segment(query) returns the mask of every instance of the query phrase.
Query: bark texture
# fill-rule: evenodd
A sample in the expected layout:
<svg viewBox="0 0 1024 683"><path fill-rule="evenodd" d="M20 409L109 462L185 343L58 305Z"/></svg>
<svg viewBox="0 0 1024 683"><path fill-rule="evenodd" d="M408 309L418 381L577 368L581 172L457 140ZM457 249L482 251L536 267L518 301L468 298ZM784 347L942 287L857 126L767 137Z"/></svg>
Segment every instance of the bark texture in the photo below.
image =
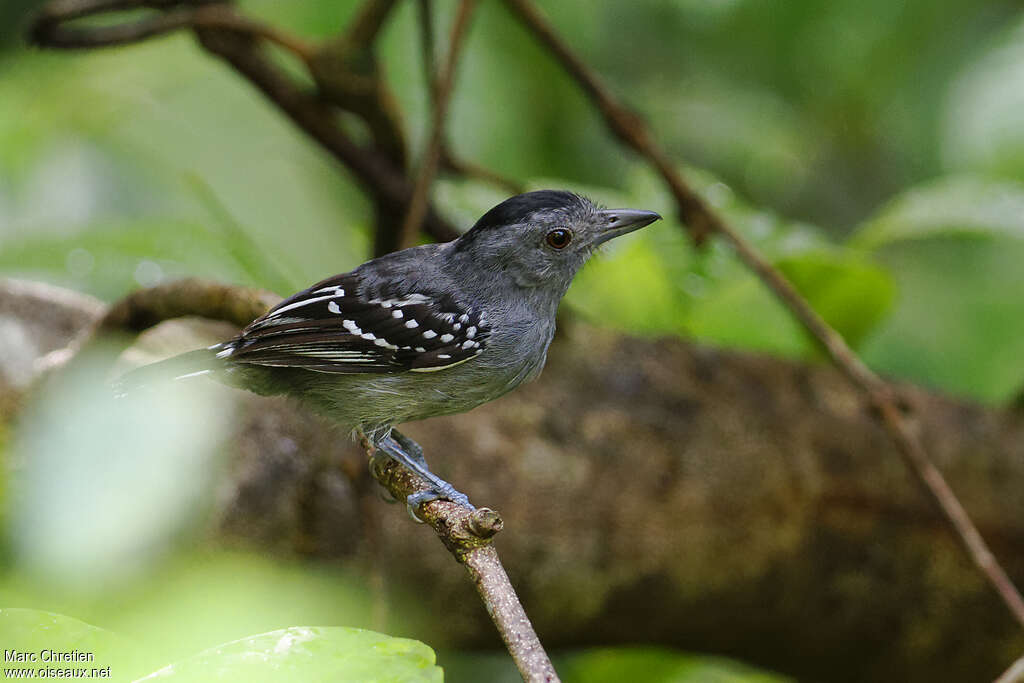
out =
<svg viewBox="0 0 1024 683"><path fill-rule="evenodd" d="M1024 636L957 545L950 531L907 472L877 421L837 371L760 356L712 350L674 340L639 339L570 323L555 342L541 380L469 414L409 425L403 430L423 445L433 468L480 504L499 510L506 524L496 544L544 644L550 648L618 643L658 643L734 656L812 681L989 681L1024 649ZM246 397L213 531L229 543L369 565L374 557L387 592L414 594L439 618L421 636L436 646L499 647L486 615L458 567L430 534L410 523L402 506L367 504L364 456L345 434L285 400ZM906 387L905 403L939 465L1016 582L1024 582L1024 410L980 407ZM8 290L0 295L0 317L10 308Z"/></svg>

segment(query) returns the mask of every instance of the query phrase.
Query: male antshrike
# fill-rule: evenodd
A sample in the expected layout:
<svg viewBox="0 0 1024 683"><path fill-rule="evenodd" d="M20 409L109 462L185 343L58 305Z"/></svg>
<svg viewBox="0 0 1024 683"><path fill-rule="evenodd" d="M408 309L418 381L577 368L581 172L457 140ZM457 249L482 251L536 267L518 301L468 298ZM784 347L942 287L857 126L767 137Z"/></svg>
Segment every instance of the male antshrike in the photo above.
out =
<svg viewBox="0 0 1024 683"><path fill-rule="evenodd" d="M657 221L661 216L651 211L599 208L586 199L566 191L535 191L513 197L490 209L468 232L452 242L413 247L366 262L353 271L326 279L292 296L249 325L234 339L166 361L178 376L212 374L229 383L262 394L292 394L340 424L363 431L377 449L429 480L432 490L408 499L410 513L429 500L441 497L469 506L468 499L428 469L419 446L393 428L397 423L462 412L502 395L540 374L555 330L556 309L575 275L599 244Z"/></svg>

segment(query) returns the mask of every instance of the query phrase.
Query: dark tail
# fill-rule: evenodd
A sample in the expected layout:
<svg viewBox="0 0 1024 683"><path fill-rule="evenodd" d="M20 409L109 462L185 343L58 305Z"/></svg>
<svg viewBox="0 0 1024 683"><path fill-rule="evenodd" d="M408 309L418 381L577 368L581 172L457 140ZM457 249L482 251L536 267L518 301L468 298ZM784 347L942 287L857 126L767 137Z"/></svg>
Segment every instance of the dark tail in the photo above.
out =
<svg viewBox="0 0 1024 683"><path fill-rule="evenodd" d="M208 374L222 367L222 362L216 356L217 346L188 352L132 370L114 381L114 389L119 396L158 385L173 380Z"/></svg>

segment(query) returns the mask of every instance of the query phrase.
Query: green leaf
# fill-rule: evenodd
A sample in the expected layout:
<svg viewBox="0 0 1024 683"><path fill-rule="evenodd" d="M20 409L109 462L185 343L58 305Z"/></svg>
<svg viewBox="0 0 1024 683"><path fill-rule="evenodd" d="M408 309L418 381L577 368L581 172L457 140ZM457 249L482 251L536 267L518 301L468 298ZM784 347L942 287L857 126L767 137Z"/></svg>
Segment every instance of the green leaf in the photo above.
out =
<svg viewBox="0 0 1024 683"><path fill-rule="evenodd" d="M1008 181L996 181L968 176L947 178L915 188L897 197L875 217L862 226L850 240L850 245L873 249L895 242L953 235L1005 235L1024 240L1024 184Z"/></svg>
<svg viewBox="0 0 1024 683"><path fill-rule="evenodd" d="M1010 178L1019 178L1024 170L1024 54L1024 22L1019 14L1006 16L1007 21L994 23L994 41L976 41L976 49L969 54L967 63L959 68L960 72L947 87L939 144L945 167L991 173Z"/></svg>
<svg viewBox="0 0 1024 683"><path fill-rule="evenodd" d="M890 310L895 290L891 278L885 270L865 260L852 251L813 251L779 260L775 263L817 312L856 348ZM748 274L713 292L694 306L688 320L689 331L696 337L719 344L776 353L794 357L803 355L815 347L802 328L776 298L755 276Z"/></svg>
<svg viewBox="0 0 1024 683"><path fill-rule="evenodd" d="M851 346L858 347L869 332L877 326L891 308L895 295L895 286L889 273L878 265L864 260L853 252L814 252L781 260L776 265L790 281L808 300L816 312L841 334Z"/></svg>
<svg viewBox="0 0 1024 683"><path fill-rule="evenodd" d="M590 651L568 657L561 665L561 674L566 683L616 683L629 680L641 680L645 683L783 683L791 679L757 670L724 658L686 654L658 648L605 648Z"/></svg>
<svg viewBox="0 0 1024 683"><path fill-rule="evenodd" d="M33 609L3 608L0 612L0 639L6 654L13 650L26 658L14 663L5 655L5 666L31 667L37 670L48 668L111 668L108 677L124 679L130 668L132 645L127 641L113 633L67 616ZM74 653L72 661L55 661L54 653Z"/></svg>
<svg viewBox="0 0 1024 683"><path fill-rule="evenodd" d="M686 302L676 291L666 266L647 235L621 238L604 253L598 255L577 276L566 297L568 304L594 323L635 333L657 334L683 331L682 323Z"/></svg>
<svg viewBox="0 0 1024 683"><path fill-rule="evenodd" d="M949 236L895 243L879 251L875 256L888 266L898 285L899 297L893 312L864 349L864 359L878 371L948 392L994 402L1011 399L1024 383L1024 297L1018 296L1024 289L1024 241L1018 239Z"/></svg>
<svg viewBox="0 0 1024 683"><path fill-rule="evenodd" d="M893 314L865 349L866 361L882 372L958 394L989 401L1002 401L1015 394L1024 377L1024 300L1012 294L1024 289L1024 184L969 176L948 177L903 193L860 229L850 243L866 248L894 274L900 295Z"/></svg>
<svg viewBox="0 0 1024 683"><path fill-rule="evenodd" d="M731 284L718 289L693 308L687 322L690 334L703 342L729 347L761 351L798 358L810 349L801 334L799 326L754 276L745 276Z"/></svg>
<svg viewBox="0 0 1024 683"><path fill-rule="evenodd" d="M314 683L332 681L406 683L438 683L443 681L443 672L435 663L435 653L420 641L393 637L362 629L335 627L294 627L257 635L216 646L187 659L161 669L140 680L214 681Z"/></svg>

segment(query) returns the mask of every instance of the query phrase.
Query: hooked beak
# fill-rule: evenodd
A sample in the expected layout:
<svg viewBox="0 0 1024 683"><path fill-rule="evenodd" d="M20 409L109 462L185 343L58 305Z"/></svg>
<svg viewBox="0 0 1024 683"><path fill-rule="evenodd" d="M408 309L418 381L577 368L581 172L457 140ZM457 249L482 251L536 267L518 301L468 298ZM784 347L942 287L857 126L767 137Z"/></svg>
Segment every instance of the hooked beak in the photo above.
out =
<svg viewBox="0 0 1024 683"><path fill-rule="evenodd" d="M597 212L604 222L600 227L599 232L594 244L600 244L614 238L634 231L644 227L662 218L658 213L644 210L626 209L608 209Z"/></svg>

